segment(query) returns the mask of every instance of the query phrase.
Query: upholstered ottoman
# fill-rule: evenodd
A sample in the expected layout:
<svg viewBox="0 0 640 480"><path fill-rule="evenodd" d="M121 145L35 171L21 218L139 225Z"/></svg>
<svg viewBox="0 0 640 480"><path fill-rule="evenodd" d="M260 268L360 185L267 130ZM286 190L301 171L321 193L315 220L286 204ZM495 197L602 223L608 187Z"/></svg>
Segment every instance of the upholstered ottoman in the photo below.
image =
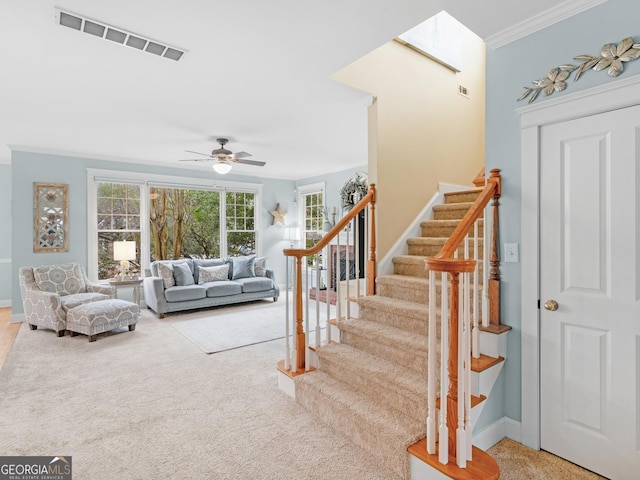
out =
<svg viewBox="0 0 640 480"><path fill-rule="evenodd" d="M106 332L121 327L128 326L130 332L135 330L135 326L138 321L139 311L139 306L135 303L117 299L107 299L83 304L71 309L67 313L67 321L66 328L73 337L79 333L87 335L90 343L95 341L98 333Z"/></svg>

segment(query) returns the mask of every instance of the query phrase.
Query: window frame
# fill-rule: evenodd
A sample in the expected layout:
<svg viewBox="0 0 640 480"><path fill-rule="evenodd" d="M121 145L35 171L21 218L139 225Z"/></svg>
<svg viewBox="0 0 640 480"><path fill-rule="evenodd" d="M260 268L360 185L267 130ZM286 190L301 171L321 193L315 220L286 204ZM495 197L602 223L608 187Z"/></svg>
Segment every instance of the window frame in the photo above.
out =
<svg viewBox="0 0 640 480"><path fill-rule="evenodd" d="M299 206L298 219L298 223L300 226L300 244L301 248L306 248L306 237L308 230L306 230L306 205L305 196L321 193L323 198L323 207L326 207L326 186L325 182L319 182L317 183L302 185L297 187L297 203ZM323 225L320 225L320 229L316 231L323 235Z"/></svg>
<svg viewBox="0 0 640 480"><path fill-rule="evenodd" d="M263 185L257 183L213 180L204 178L182 177L154 174L136 171L123 171L87 168L87 275L90 280L97 281L98 277L98 240L97 217L97 186L99 182L141 184L140 211L141 228L140 235L141 242L140 248L141 277L150 267L149 198L149 190L151 186L170 188L200 189L212 191L219 191L221 195L221 257L227 256L226 230L226 191L241 191L255 194L254 211L255 216L256 256L261 255L262 251L261 233L262 225L261 205Z"/></svg>

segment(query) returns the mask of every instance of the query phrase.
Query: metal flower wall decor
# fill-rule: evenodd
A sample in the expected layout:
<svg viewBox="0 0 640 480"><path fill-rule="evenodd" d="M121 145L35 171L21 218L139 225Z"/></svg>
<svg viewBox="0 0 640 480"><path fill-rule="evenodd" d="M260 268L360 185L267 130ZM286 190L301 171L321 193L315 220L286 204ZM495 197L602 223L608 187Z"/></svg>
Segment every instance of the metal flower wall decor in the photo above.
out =
<svg viewBox="0 0 640 480"><path fill-rule="evenodd" d="M624 63L640 58L640 43L634 43L633 37L627 37L617 44L604 44L598 56L584 55L578 55L573 59L582 62L580 65L567 64L551 69L545 78L533 81L533 87L524 87L525 91L516 101L521 101L528 97L531 104L542 91L547 97L557 91L563 91L568 86L566 82L572 72L577 71L573 78L576 82L587 70L592 69L596 71L607 70L608 76L617 77L624 71Z"/></svg>

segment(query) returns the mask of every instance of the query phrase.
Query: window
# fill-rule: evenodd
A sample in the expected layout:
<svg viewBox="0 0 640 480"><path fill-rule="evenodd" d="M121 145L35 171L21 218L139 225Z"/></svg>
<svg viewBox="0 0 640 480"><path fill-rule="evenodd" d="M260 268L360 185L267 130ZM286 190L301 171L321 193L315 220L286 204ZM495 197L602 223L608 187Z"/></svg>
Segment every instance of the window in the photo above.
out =
<svg viewBox="0 0 640 480"><path fill-rule="evenodd" d="M228 256L249 255L256 253L255 203L255 194L247 192L226 192L226 236L227 252Z"/></svg>
<svg viewBox="0 0 640 480"><path fill-rule="evenodd" d="M113 242L119 240L132 240L136 242L136 259L131 262L132 269L143 275L153 260L187 257L196 258L213 258L260 253L258 220L260 185L237 182L216 182L186 177L180 178L149 174L88 169L87 178L88 212L88 277L93 280L111 278L116 274L119 263L113 260Z"/></svg>
<svg viewBox="0 0 640 480"><path fill-rule="evenodd" d="M220 256L220 192L203 190L175 188L165 188L151 186L149 195L150 201L149 227L150 235L150 261L161 259L175 259L184 257L199 258L212 258Z"/></svg>
<svg viewBox="0 0 640 480"><path fill-rule="evenodd" d="M467 29L459 22L444 10L402 34L398 36L397 40L402 43L455 71L460 72L462 68L462 32Z"/></svg>
<svg viewBox="0 0 640 480"><path fill-rule="evenodd" d="M97 187L97 217L98 259L98 279L105 279L113 277L118 271L119 263L113 259L113 241L132 240L136 242L136 246L139 247L141 235L140 208L140 197L141 185L104 182L98 182ZM132 271L138 272L140 267L140 251L137 247L136 258L131 260L131 267Z"/></svg>
<svg viewBox="0 0 640 480"><path fill-rule="evenodd" d="M301 203L304 207L302 211L302 238L304 248L311 248L321 239L323 234L324 212L324 184L316 184L300 187ZM308 258L309 265L314 265L321 264L321 255L319 254Z"/></svg>

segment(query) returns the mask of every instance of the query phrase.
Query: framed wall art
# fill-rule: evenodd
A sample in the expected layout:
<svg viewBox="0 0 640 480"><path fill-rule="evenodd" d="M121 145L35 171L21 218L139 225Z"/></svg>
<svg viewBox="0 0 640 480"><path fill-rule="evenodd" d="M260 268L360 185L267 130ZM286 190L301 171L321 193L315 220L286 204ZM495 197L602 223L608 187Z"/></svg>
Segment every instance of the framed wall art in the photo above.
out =
<svg viewBox="0 0 640 480"><path fill-rule="evenodd" d="M34 252L47 252L51 253L68 251L68 184L63 184L34 182L33 186L34 190Z"/></svg>

